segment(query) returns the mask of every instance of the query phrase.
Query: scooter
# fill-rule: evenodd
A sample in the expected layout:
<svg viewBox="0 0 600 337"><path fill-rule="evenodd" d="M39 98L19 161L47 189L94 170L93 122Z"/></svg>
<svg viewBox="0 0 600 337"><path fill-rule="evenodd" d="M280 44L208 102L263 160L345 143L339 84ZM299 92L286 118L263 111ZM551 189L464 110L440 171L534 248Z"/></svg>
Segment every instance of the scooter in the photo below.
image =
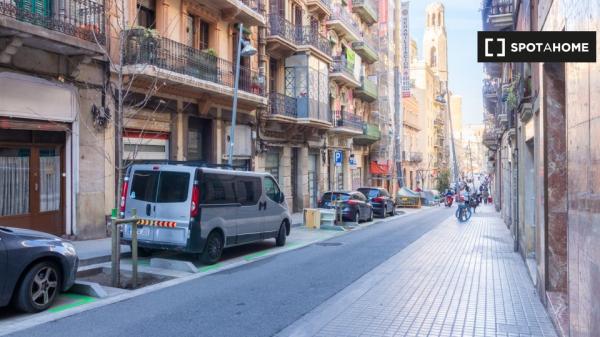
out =
<svg viewBox="0 0 600 337"><path fill-rule="evenodd" d="M454 199L452 196L446 196L445 199L445 206L448 207L452 207L452 206Z"/></svg>

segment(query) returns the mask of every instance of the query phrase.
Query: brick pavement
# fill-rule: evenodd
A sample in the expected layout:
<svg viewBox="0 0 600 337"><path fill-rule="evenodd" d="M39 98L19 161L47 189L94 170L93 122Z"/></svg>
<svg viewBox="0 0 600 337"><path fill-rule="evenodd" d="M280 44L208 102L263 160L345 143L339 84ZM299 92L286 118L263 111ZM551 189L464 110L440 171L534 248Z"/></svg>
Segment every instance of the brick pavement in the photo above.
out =
<svg viewBox="0 0 600 337"><path fill-rule="evenodd" d="M513 245L509 231L490 206L484 206L468 223L460 224L452 216L441 225L372 271L280 333L281 336L460 336L500 336L504 337L545 336L556 336L555 330L538 298L523 261L512 249Z"/></svg>

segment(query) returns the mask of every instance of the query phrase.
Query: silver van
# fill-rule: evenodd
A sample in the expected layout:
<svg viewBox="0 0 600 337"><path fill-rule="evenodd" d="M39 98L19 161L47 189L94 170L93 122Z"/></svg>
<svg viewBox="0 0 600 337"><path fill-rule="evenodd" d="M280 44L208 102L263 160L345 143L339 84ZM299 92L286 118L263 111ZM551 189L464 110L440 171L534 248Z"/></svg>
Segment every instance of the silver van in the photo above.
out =
<svg viewBox="0 0 600 337"><path fill-rule="evenodd" d="M263 173L204 167L190 164L160 164L134 164L128 170L123 186L120 203L121 216L128 217L132 216L132 209L136 209L138 219L138 239L140 249L148 252L154 249L182 251L197 254L204 264L214 264L219 260L224 248L271 238L276 238L276 246L283 246L290 231L291 215L284 200L284 196L274 178L269 173ZM126 225L123 230L122 237L123 244L131 244L131 225Z"/></svg>

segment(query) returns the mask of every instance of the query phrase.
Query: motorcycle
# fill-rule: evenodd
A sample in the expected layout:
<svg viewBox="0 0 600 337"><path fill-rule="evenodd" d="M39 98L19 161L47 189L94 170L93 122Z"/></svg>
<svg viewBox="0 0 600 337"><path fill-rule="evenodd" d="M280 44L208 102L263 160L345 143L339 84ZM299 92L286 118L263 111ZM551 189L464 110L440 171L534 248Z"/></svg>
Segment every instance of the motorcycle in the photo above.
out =
<svg viewBox="0 0 600 337"><path fill-rule="evenodd" d="M452 207L452 206L454 199L452 196L446 196L445 199L445 207Z"/></svg>

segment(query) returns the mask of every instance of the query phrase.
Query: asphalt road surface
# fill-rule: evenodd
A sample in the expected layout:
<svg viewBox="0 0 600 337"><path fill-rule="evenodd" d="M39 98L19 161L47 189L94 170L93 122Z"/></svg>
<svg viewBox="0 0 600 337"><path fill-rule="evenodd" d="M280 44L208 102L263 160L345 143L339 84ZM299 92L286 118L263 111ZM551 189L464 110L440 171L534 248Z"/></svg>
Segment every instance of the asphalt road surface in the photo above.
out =
<svg viewBox="0 0 600 337"><path fill-rule="evenodd" d="M444 207L402 217L312 245L273 256L236 268L217 273L127 300L84 312L53 322L43 324L17 333L11 336L44 337L55 336L66 337L100 336L178 336L271 336L288 326L316 307L435 227L453 213Z"/></svg>

